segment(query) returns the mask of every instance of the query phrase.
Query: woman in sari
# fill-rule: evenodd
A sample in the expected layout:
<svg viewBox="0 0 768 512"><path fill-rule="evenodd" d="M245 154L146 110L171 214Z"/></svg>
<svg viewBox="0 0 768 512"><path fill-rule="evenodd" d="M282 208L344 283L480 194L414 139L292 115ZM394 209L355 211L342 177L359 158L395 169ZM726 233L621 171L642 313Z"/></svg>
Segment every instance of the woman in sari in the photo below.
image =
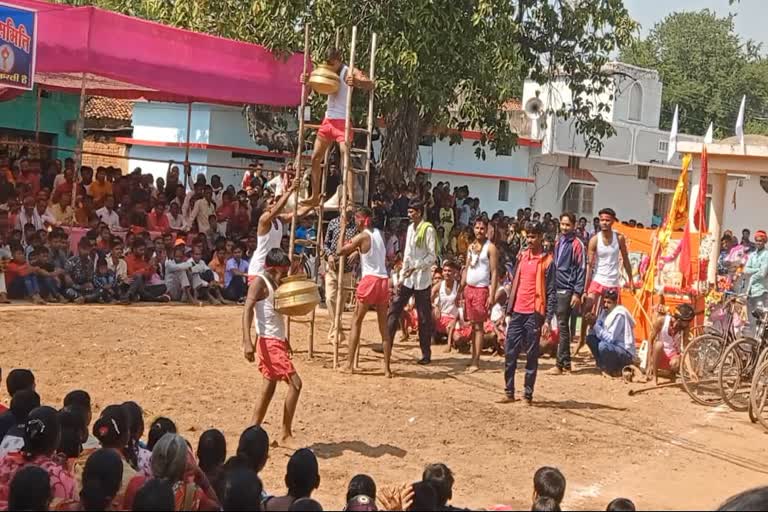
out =
<svg viewBox="0 0 768 512"><path fill-rule="evenodd" d="M0 459L0 509L7 510L11 482L18 471L28 466L37 466L48 472L51 494L52 499L72 500L75 495L75 484L73 476L53 459L61 436L61 429L57 411L50 407L39 407L30 412L24 427L24 448L18 452L12 452Z"/></svg>
<svg viewBox="0 0 768 512"><path fill-rule="evenodd" d="M221 508L215 493L207 478L197 465L188 443L180 436L176 434L166 434L154 445L151 460L153 478L168 481L173 487L175 502L175 511L217 511ZM133 502L136 494L147 481L146 477L137 476L131 482L125 496L124 509L129 510L133 509Z"/></svg>

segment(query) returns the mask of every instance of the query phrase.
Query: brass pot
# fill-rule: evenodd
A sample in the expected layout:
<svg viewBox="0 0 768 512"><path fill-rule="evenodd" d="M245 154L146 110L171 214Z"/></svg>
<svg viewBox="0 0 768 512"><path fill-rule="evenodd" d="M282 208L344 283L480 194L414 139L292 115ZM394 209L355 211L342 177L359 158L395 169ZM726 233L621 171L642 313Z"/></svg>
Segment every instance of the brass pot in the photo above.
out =
<svg viewBox="0 0 768 512"><path fill-rule="evenodd" d="M303 316L311 313L320 302L320 298L317 284L308 278L306 274L302 273L286 277L281 282L281 284L275 292L275 309L280 313L289 316Z"/></svg>
<svg viewBox="0 0 768 512"><path fill-rule="evenodd" d="M312 72L308 82L310 86L317 94L328 95L336 94L338 91L341 83L338 74L333 71L327 64L319 64Z"/></svg>

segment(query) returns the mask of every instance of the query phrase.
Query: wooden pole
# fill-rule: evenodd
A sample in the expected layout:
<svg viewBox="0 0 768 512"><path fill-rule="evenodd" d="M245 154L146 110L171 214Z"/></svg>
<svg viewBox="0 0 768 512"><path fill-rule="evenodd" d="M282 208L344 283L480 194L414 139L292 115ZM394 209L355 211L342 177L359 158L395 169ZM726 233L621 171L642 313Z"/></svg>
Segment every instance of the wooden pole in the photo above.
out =
<svg viewBox="0 0 768 512"><path fill-rule="evenodd" d="M372 138L374 119L374 90L372 89L369 93L367 120L367 138L366 143L365 166L363 193L363 204L368 204L370 181L370 156L372 144ZM373 32L371 42L371 47L369 73L369 77L372 81L375 80L375 59L377 44L377 34ZM358 343L355 356L355 368L359 367L360 349L360 344ZM357 177L355 174L353 178L357 184Z"/></svg>
<svg viewBox="0 0 768 512"><path fill-rule="evenodd" d="M191 174L191 168L189 160L190 151L191 129L192 107L192 102L189 102L188 105L187 118L186 133L185 156L184 164L183 168L184 178L184 187L186 191L188 183L188 173Z"/></svg>
<svg viewBox="0 0 768 512"><path fill-rule="evenodd" d="M81 83L81 88L79 102L79 113L76 125L76 141L75 164L75 172L72 195L71 202L71 206L73 210L72 225L74 224L74 211L76 207L76 201L79 185L82 179L81 174L83 143L85 104L87 74L82 72Z"/></svg>
<svg viewBox="0 0 768 512"><path fill-rule="evenodd" d="M320 262L322 255L322 249L324 245L324 232L323 228L324 210L324 202L322 200L318 209L316 239L314 273L316 284L321 284L318 282ZM309 357L311 360L314 356L315 322L316 318L316 309L313 309L311 316L309 342ZM325 190L327 179L327 171L329 158L330 148L326 150L324 157L323 172L321 183L321 191Z"/></svg>
<svg viewBox="0 0 768 512"><path fill-rule="evenodd" d="M298 110L298 133L297 150L295 164L295 178L300 185L303 172L302 157L304 142L304 121L305 101L307 84L302 82L301 93L301 99L300 106ZM295 236L298 218L299 198L299 186L293 193L293 205L289 238L289 260L291 264L289 268L289 274L295 274L294 264L295 250ZM309 48L309 24L305 24L304 45L303 75L307 74L309 66L310 53ZM290 339L291 319L289 316L287 320L288 339ZM308 350L311 358L313 351L313 341L310 333L310 345ZM310 328L311 333L314 329L314 310L313 310Z"/></svg>
<svg viewBox="0 0 768 512"><path fill-rule="evenodd" d="M355 177L350 171L350 150L351 146L350 131L352 125L351 116L352 97L354 90L351 86L346 101L345 140L346 151L344 151L340 208L339 212L340 218L340 231L339 244L343 244L345 240L347 220L346 212L349 198L347 192L347 183ZM342 256L339 261L337 275L337 309L335 313L336 317L336 339L334 344L333 365L334 369L338 367L339 348L342 329L342 314L345 306L342 301L343 295L345 258ZM350 59L347 73L354 73L355 65L355 52L357 36L357 27L353 25L351 42ZM342 87L347 85L342 83Z"/></svg>
<svg viewBox="0 0 768 512"><path fill-rule="evenodd" d="M367 205L370 192L370 158L372 143L372 137L374 126L374 104L375 86L369 93L368 116L367 128L368 132L367 137L367 144L366 163L365 167L366 171L364 178L365 180L363 202ZM375 82L375 60L377 48L377 33L372 34L371 46L369 76L370 80Z"/></svg>
<svg viewBox="0 0 768 512"><path fill-rule="evenodd" d="M303 175L303 163L301 158L304 147L304 114L306 103L305 99L307 91L307 84L302 82L301 93L301 101L298 116L298 138L297 151L295 163L296 179L301 182ZM295 235L298 219L299 197L299 186L293 193L293 209L291 219L291 225L289 239L289 259L293 264L295 248ZM309 43L309 24L305 24L303 75L307 74L309 67L310 52ZM291 273L293 273L293 265L291 265Z"/></svg>

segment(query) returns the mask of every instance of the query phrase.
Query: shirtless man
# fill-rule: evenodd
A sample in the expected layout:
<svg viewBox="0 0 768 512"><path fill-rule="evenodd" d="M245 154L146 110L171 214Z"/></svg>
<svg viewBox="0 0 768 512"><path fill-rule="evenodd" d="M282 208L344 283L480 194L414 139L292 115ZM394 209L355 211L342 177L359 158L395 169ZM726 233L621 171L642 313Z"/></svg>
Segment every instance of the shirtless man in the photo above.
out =
<svg viewBox="0 0 768 512"><path fill-rule="evenodd" d="M474 227L475 240L468 249L466 263L462 277L462 284L464 303L464 318L471 323L473 332L472 358L468 371L474 372L479 370L480 356L483 347L484 325L495 302L498 279L497 267L498 255L496 247L486 236L488 224L485 219L479 217L475 220Z"/></svg>
<svg viewBox="0 0 768 512"><path fill-rule="evenodd" d="M650 339L650 356L646 373L647 381L654 380L658 386L658 379L657 370L667 370L671 373L673 378L679 371L680 365L681 347L687 344L690 339L690 326L695 316L693 308L687 304L682 304L677 307L675 314L658 315L653 324Z"/></svg>
<svg viewBox="0 0 768 512"><path fill-rule="evenodd" d="M249 285L242 321L244 355L247 361L252 363L256 361L255 353L258 354L258 367L263 377L262 389L253 414L252 424L261 426L279 381L285 381L288 385L288 391L285 402L280 446L291 447L293 439L292 432L292 423L302 386L302 382L292 363L292 349L286 334L284 316L274 309L274 294L282 278L288 274L290 263L286 254L280 249L273 249L266 255L264 271L256 275ZM254 322L257 336L256 345L251 338L251 326Z"/></svg>
<svg viewBox="0 0 768 512"><path fill-rule="evenodd" d="M263 272L266 257L272 249L279 248L283 237L284 224L290 224L292 213L282 212L291 196L298 186L300 182L296 178L284 193L277 198L271 200L267 207L258 220L257 241L257 247L249 262L248 277L249 282L257 275ZM312 207L300 207L297 214L301 219L312 211Z"/></svg>
<svg viewBox="0 0 768 512"><path fill-rule="evenodd" d="M625 236L612 230L612 226L616 220L615 211L610 208L606 208L599 211L598 217L600 230L589 240L586 276L586 286L587 292L582 304L582 313L592 312L596 315L598 306L606 291L615 290L619 295L621 290L620 272L622 264L628 278L628 284L634 294L635 290L629 256ZM586 335L587 323L582 321L580 341L574 355L578 354L586 341Z"/></svg>
<svg viewBox="0 0 768 512"><path fill-rule="evenodd" d="M451 352L452 346L453 334L458 320L459 312L457 303L459 284L456 279L460 267L452 259L448 259L443 262L442 269L442 273L443 279L438 281L432 288L432 302L435 306L435 333L447 335L447 352Z"/></svg>
<svg viewBox="0 0 768 512"><path fill-rule="evenodd" d="M345 135L347 111L347 98L354 87L368 91L373 90L375 86L374 82L358 69L350 70L348 66L343 63L341 51L336 48L330 48L326 53L326 64L330 66L333 71L338 74L341 81L341 85L336 93L328 96L327 109L316 138L312 158L311 186L312 195L301 203L306 205L317 206L321 200L321 183L322 171L321 167L326 151L334 141L340 144L341 156L341 161L345 162L348 149ZM347 193L350 201L354 201L354 179L345 180L347 184ZM301 75L300 81L305 84L309 79L309 75ZM350 143L353 135L349 134Z"/></svg>
<svg viewBox="0 0 768 512"><path fill-rule="evenodd" d="M392 378L390 365L392 346L387 327L387 316L390 298L388 273L386 266L386 248L382 234L380 230L372 226L372 211L368 208L360 208L355 214L355 222L359 232L352 240L345 244L339 244L338 255L346 257L359 250L362 270L362 277L357 286L356 294L357 300L350 335L348 361L346 372L352 373L354 369L354 362L360 339L362 324L367 311L372 307L376 309L380 333L383 342L384 364L384 373L387 378Z"/></svg>

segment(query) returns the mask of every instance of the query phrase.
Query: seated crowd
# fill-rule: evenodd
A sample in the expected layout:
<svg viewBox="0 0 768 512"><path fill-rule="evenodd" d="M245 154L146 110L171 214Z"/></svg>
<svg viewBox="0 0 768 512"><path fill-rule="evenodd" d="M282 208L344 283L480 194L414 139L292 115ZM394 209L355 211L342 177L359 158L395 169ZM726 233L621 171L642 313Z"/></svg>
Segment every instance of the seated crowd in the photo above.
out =
<svg viewBox="0 0 768 512"><path fill-rule="evenodd" d="M90 397L86 391L76 390L66 395L60 408L41 405L32 371L16 369L9 373L6 384L11 398L10 408L0 414L0 509L21 510L322 510L322 506L311 497L321 484L319 461L314 453L306 448L298 450L288 459L285 476L286 492L273 495L264 488L258 475L269 461L270 439L260 426L249 427L241 435L231 457L227 458L228 442L219 430L207 430L199 436L196 449L178 433L172 420L160 416L145 430L142 408L134 402L106 406L94 421ZM431 464L426 467L418 483L377 490L377 484L369 475L357 475L351 479L345 496L327 508L357 510L460 510L448 504L453 498L454 474L445 464ZM533 510L559 510L565 493L565 477L555 468L545 467L537 470L533 480ZM630 501L623 500L624 508L613 507L608 510L635 510ZM492 510L509 510L506 506L496 505Z"/></svg>
<svg viewBox="0 0 768 512"><path fill-rule="evenodd" d="M219 430L211 429L200 434L195 447L179 434L173 420L163 417L156 418L146 430L142 408L134 402L106 406L94 421L90 395L81 389L67 393L60 407L42 405L31 370L16 369L9 373L6 383L11 400L9 410L0 405L0 510L47 510L78 511L133 510L137 511L220 510L313 511L324 509L312 496L322 483L319 460L310 448L299 449L289 457L285 470L285 491L272 494L265 489L259 475L269 462L270 442L268 434L259 425L244 429L234 448ZM431 511L436 510L465 510L454 505L454 474L444 463L428 464L416 483L380 488L371 476L360 474L352 477L345 492L340 490L338 502L325 504L327 509L358 511L393 510ZM566 478L557 468L543 466L534 473L531 511L558 511L565 507ZM761 488L738 495L726 502L719 510L764 510L768 502L768 490ZM607 511L634 511L636 506L627 498L617 498L607 505ZM487 510L513 510L507 505L489 505Z"/></svg>
<svg viewBox="0 0 768 512"><path fill-rule="evenodd" d="M199 174L188 190L177 165L170 164L165 178L145 174L138 168L125 176L119 168L82 166L77 173L73 159L55 160L33 169L23 151L15 160L0 152L0 302L24 298L40 304L47 302L98 302L173 301L221 303L242 301L246 293L246 270L257 245L259 217L285 186L286 173L267 173L261 164L253 164L245 174L238 190L233 186L224 187L220 176ZM558 231L558 220L549 213L532 212L530 208L519 209L514 218L497 211L490 218L466 187L452 187L448 181L432 185L423 173L407 184L390 184L379 178L371 198L372 210L383 220L389 268L395 267L404 247L407 224L407 205L413 198L424 201L427 220L436 226L441 257L454 257L460 265L473 238L472 226L478 217L489 220L488 238L498 245L503 262L511 262L525 244L525 223L539 220L546 229L545 246L552 246ZM315 220L311 216L301 219L296 231L297 239L315 239ZM596 229L596 223L580 218L576 232L586 240ZM325 188L328 196L339 183L338 169L333 165ZM295 253L314 257L312 248L298 245ZM284 233L284 250L288 244L288 235ZM292 172L290 164L282 170Z"/></svg>

